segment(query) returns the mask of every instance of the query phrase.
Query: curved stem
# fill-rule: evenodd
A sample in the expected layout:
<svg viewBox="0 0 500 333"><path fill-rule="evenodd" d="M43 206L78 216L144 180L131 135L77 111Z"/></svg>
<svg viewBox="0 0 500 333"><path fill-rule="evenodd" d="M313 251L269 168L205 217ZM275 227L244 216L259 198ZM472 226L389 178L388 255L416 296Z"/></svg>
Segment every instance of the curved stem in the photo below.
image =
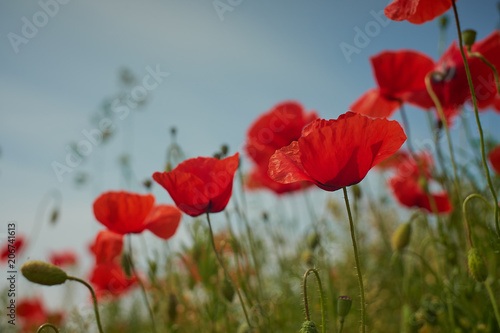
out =
<svg viewBox="0 0 500 333"><path fill-rule="evenodd" d="M470 71L469 65L463 49L463 44L460 25L456 5L454 0L451 0L455 18L458 35L459 47L462 57L470 90L471 97L473 103L475 116L480 138L481 152L483 164L484 171L486 176L489 188L494 200L495 213L495 226L498 238L500 236L499 211L498 198L491 179L489 168L487 164L484 140L484 136L480 120L479 115L477 104L477 100L475 95L474 88Z"/></svg>
<svg viewBox="0 0 500 333"><path fill-rule="evenodd" d="M59 331L54 325L49 323L46 323L42 325L37 329L36 333L41 333L44 329L49 327L53 329L56 333L59 333Z"/></svg>
<svg viewBox="0 0 500 333"><path fill-rule="evenodd" d="M93 301L94 306L94 310L96 318L98 328L100 333L103 333L103 331L100 319L98 308L97 299L94 291L91 285L85 281L81 279L71 276L67 276L67 279L70 280L76 281L83 284L88 288L91 293Z"/></svg>
<svg viewBox="0 0 500 333"><path fill-rule="evenodd" d="M132 252L131 237L130 233L128 236L128 256L130 267L134 276L135 276L140 287L142 295L143 295L144 301L148 310L149 315L152 323L152 326L153 332L156 332L156 325L153 311L149 302L146 291L144 285L135 268Z"/></svg>
<svg viewBox="0 0 500 333"><path fill-rule="evenodd" d="M208 211L207 214L206 212L209 227L211 242L214 251L217 259L220 265L223 269L225 275L228 280L232 285L232 286L236 291L243 310L248 326L251 328L252 326L249 319L246 308L244 303L240 292L233 279L228 272L216 248L215 243L213 231Z"/></svg>
<svg viewBox="0 0 500 333"><path fill-rule="evenodd" d="M498 72L494 65L489 62L481 53L477 52L471 52L473 53L469 53L469 57L473 58L474 57L478 58L490 68L494 73L494 77L497 91L500 95L500 84Z"/></svg>
<svg viewBox="0 0 500 333"><path fill-rule="evenodd" d="M321 322L322 326L322 332L324 333L326 332L325 321L325 317L324 300L322 284L317 270L313 268L309 268L305 273L303 277L303 287L304 305L306 320L310 320L309 310L308 306L307 289L307 278L309 274L309 273L313 272L316 278L318 285L320 293L321 312L322 316Z"/></svg>
<svg viewBox="0 0 500 333"><path fill-rule="evenodd" d="M361 332L365 333L366 320L365 305L365 299L363 281L361 272L357 245L353 221L346 187L343 187L343 191L346 207L348 214L350 227L350 231L351 237L354 253L355 262L357 273L360 292L361 304Z"/></svg>
<svg viewBox="0 0 500 333"><path fill-rule="evenodd" d="M446 135L448 143L448 148L449 148L453 171L454 177L454 183L457 194L460 200L461 200L460 188L460 184L457 172L457 169L453 149L448 123L443 111L443 109L438 97L433 90L431 82L431 76L435 74L441 74L434 72L429 72L425 78L425 83L428 93L433 101L435 105L441 121L445 130Z"/></svg>
<svg viewBox="0 0 500 333"><path fill-rule="evenodd" d="M490 283L486 281L485 284L486 287L494 310L495 316L497 323L497 324L500 329L500 314L497 303L496 304L496 299L492 289Z"/></svg>
<svg viewBox="0 0 500 333"><path fill-rule="evenodd" d="M483 200L488 206L492 206L489 203L482 195L474 193L475 194L470 194L464 201L462 205L462 209L468 240L469 245L472 249L473 246L474 248L473 241L471 234L471 228L470 223L468 220L466 212L466 206L469 200L470 200L474 198L479 198Z"/></svg>

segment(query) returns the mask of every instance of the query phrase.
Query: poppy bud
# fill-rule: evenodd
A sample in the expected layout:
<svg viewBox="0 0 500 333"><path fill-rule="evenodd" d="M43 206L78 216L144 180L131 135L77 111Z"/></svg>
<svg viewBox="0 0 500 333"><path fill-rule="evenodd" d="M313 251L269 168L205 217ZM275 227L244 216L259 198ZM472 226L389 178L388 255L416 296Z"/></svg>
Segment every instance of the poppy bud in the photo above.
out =
<svg viewBox="0 0 500 333"><path fill-rule="evenodd" d="M224 298L230 302L232 302L232 301L234 297L235 291L229 280L225 278L222 282L221 290L224 297Z"/></svg>
<svg viewBox="0 0 500 333"><path fill-rule="evenodd" d="M172 171L172 166L170 162L167 162L165 168L165 172L169 172Z"/></svg>
<svg viewBox="0 0 500 333"><path fill-rule="evenodd" d="M319 245L320 241L320 236L317 232L310 234L307 239L307 244L310 249L313 250Z"/></svg>
<svg viewBox="0 0 500 333"><path fill-rule="evenodd" d="M214 154L213 153L213 157L219 160L222 159L223 156L222 153L218 152Z"/></svg>
<svg viewBox="0 0 500 333"><path fill-rule="evenodd" d="M418 183L420 188L423 189L424 193L429 193L428 182L426 177L422 176L420 177L419 178Z"/></svg>
<svg viewBox="0 0 500 333"><path fill-rule="evenodd" d="M145 179L143 182L143 186L148 190L150 190L152 186L152 182L151 179L147 178L149 179Z"/></svg>
<svg viewBox="0 0 500 333"><path fill-rule="evenodd" d="M362 195L361 188L359 184L354 184L356 185L351 186L351 189L353 194L355 198L356 199L360 199Z"/></svg>
<svg viewBox="0 0 500 333"><path fill-rule="evenodd" d="M311 266L312 267L314 263L314 259L312 251L309 249L305 249L307 250L304 250L301 256L301 257L303 261L307 266Z"/></svg>
<svg viewBox="0 0 500 333"><path fill-rule="evenodd" d="M168 310L168 318L170 322L175 322L175 321L177 317L177 309L178 301L176 296L174 293L170 293L169 295Z"/></svg>
<svg viewBox="0 0 500 333"><path fill-rule="evenodd" d="M319 332L314 322L312 321L306 320L303 324L300 332L303 333L317 333Z"/></svg>
<svg viewBox="0 0 500 333"><path fill-rule="evenodd" d="M392 249L395 251L400 251L404 249L409 243L410 242L411 230L411 226L410 222L405 222L407 223L402 224L396 229L392 235L391 240Z"/></svg>
<svg viewBox="0 0 500 333"><path fill-rule="evenodd" d="M56 285L64 283L67 279L67 274L60 268L54 265L42 261L34 260L26 263L21 267L21 271L24 277L30 281L39 284L49 286Z"/></svg>
<svg viewBox="0 0 500 333"><path fill-rule="evenodd" d="M226 156L228 153L229 148L228 145L224 144L221 147L221 154L224 156Z"/></svg>
<svg viewBox="0 0 500 333"><path fill-rule="evenodd" d="M448 24L448 17L445 15L444 15L440 17L439 22L439 27L442 29L446 28Z"/></svg>
<svg viewBox="0 0 500 333"><path fill-rule="evenodd" d="M468 51L471 52L471 48L475 41L476 37L476 31L471 29L466 30L462 31L462 35L463 43L467 48Z"/></svg>
<svg viewBox="0 0 500 333"><path fill-rule="evenodd" d="M339 317L340 317L342 321L349 313L351 308L352 303L352 299L348 296L339 296L337 302L337 313Z"/></svg>
<svg viewBox="0 0 500 333"><path fill-rule="evenodd" d="M54 208L54 210L53 210L51 215L50 222L51 224L55 224L57 222L59 214L59 210L58 208Z"/></svg>
<svg viewBox="0 0 500 333"><path fill-rule="evenodd" d="M468 253L468 264L469 272L474 279L479 282L484 282L488 276L488 272L486 264L478 249L476 248L471 248Z"/></svg>

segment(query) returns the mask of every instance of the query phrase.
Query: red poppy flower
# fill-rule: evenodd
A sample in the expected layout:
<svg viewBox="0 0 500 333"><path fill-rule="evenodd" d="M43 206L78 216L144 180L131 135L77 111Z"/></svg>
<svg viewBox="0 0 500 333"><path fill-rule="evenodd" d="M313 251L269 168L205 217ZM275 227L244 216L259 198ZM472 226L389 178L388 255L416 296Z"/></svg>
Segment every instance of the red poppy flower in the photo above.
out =
<svg viewBox="0 0 500 333"><path fill-rule="evenodd" d="M269 164L269 176L276 181L284 183L290 183L300 181L310 181L326 191L334 191L344 187L359 183L373 166L395 153L407 138L398 122L381 119L373 119L350 111L334 120L319 119L304 128L302 136L291 144L278 150L271 158Z"/></svg>
<svg viewBox="0 0 500 333"><path fill-rule="evenodd" d="M496 173L500 175L500 145L499 145L489 152L488 157L489 161Z"/></svg>
<svg viewBox="0 0 500 333"><path fill-rule="evenodd" d="M101 264L113 261L116 258L121 254L123 247L123 235L107 230L101 230L97 235L94 243L90 247L91 252L95 255L96 260L96 264Z"/></svg>
<svg viewBox="0 0 500 333"><path fill-rule="evenodd" d="M439 99L446 117L450 120L456 115L463 104L471 100L470 90L462 57L458 45L454 42L442 56L433 70L433 72L441 73L433 76L432 81L432 86L433 90ZM494 78L494 74L492 70L478 58L467 56L475 92L479 108L483 108L494 103L497 93ZM497 68L500 68L500 35L497 30L484 39L473 44L471 51L480 53ZM407 97L409 102L426 109L433 108L434 104L432 100L426 91L415 91Z"/></svg>
<svg viewBox="0 0 500 333"><path fill-rule="evenodd" d="M256 164L249 176L246 186L250 189L267 188L279 194L295 191L310 186L310 183L294 184L281 184L274 181L268 177L267 173L269 160L276 150L288 145L299 138L304 127L312 121L319 117L315 111L305 112L303 106L297 102L291 101L286 101L275 106L269 111L260 116L249 128L245 145L245 149L248 155Z"/></svg>
<svg viewBox="0 0 500 333"><path fill-rule="evenodd" d="M429 57L419 52L408 50L402 50L400 51L384 51L375 56L370 58L375 78L378 84L378 88L370 90L364 94L350 106L350 110L359 113L374 117L390 117L401 104L406 101L411 94L417 92L426 92L425 79L426 74L432 70L434 66L434 61Z"/></svg>
<svg viewBox="0 0 500 333"><path fill-rule="evenodd" d="M238 167L239 159L239 153L221 160L209 157L200 157L187 160L179 164L175 169L170 172L154 172L153 179L167 190L179 209L189 215L194 217L209 212L215 213L224 210L232 194L233 181L234 175Z"/></svg>
<svg viewBox="0 0 500 333"><path fill-rule="evenodd" d="M118 192L106 192L97 198L93 206L96 219L110 230L119 234L136 233L140 233L147 229L162 239L168 239L174 234L180 222L181 214L177 208L167 205L161 205L154 207L155 197L150 194L143 195L122 191Z"/></svg>
<svg viewBox="0 0 500 333"><path fill-rule="evenodd" d="M417 207L422 208L432 213L434 212L430 198L435 202L438 213L448 213L453 209L447 193L443 191L436 193L426 193L426 187L429 192L427 184L432 183L432 171L434 164L431 154L425 150L415 155L415 158L408 154L405 158L400 159L399 163L393 166L397 173L389 180L389 185L398 202L407 207Z"/></svg>
<svg viewBox="0 0 500 333"><path fill-rule="evenodd" d="M452 210L452 206L448 197L448 194L444 191L437 193L433 193L427 194L418 179L414 177L405 177L397 175L389 180L389 184L397 200L403 205L409 207L415 207L422 208L433 214L434 210L432 208L430 197L434 201L438 213L447 213Z"/></svg>
<svg viewBox="0 0 500 333"><path fill-rule="evenodd" d="M25 246L26 241L24 236L22 235L16 235L16 236L15 240L11 241L13 239L10 239L5 243L1 246L0 261L2 263L6 263L9 258L9 254L15 253L15 256L19 256L22 252Z"/></svg>
<svg viewBox="0 0 500 333"><path fill-rule="evenodd" d="M76 253L71 250L63 250L65 251L54 252L50 255L49 262L53 263L52 264L60 267L71 266L75 265L77 262L77 257Z"/></svg>
<svg viewBox="0 0 500 333"><path fill-rule="evenodd" d="M449 9L452 5L451 0L395 0L385 8L384 13L390 19L396 21L401 21L406 20L415 24L420 24L432 20L436 17L441 15Z"/></svg>
<svg viewBox="0 0 500 333"><path fill-rule="evenodd" d="M47 322L52 324L58 326L60 325L63 319L63 312L55 312L49 313L45 308L41 299L37 297L32 297L34 298L20 300L17 304L16 313L22 321L22 332L32 332L37 330L39 326Z"/></svg>
<svg viewBox="0 0 500 333"><path fill-rule="evenodd" d="M134 287L137 281L136 277L127 277L119 263L115 262L107 262L107 263L95 265L89 279L96 292L96 296L99 298L108 297L108 296L117 297L121 296Z"/></svg>

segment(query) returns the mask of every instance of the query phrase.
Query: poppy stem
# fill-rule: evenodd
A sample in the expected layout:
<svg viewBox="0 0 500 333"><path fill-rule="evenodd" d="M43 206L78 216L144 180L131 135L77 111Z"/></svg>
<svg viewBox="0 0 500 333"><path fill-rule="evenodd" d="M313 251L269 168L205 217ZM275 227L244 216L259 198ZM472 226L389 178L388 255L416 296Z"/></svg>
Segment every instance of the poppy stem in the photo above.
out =
<svg viewBox="0 0 500 333"><path fill-rule="evenodd" d="M349 203L348 195L346 187L343 187L344 197L349 219L350 227L350 231L351 237L354 253L355 262L357 273L360 292L361 302L361 332L365 333L366 318L365 307L365 300L363 280L361 272L357 245L353 220Z"/></svg>
<svg viewBox="0 0 500 333"><path fill-rule="evenodd" d="M98 328L100 333L103 333L103 331L100 319L100 315L99 315L97 299L94 291L91 285L84 280L71 276L67 276L67 280L71 280L76 281L83 284L88 288L91 293L93 301L95 315Z"/></svg>
<svg viewBox="0 0 500 333"><path fill-rule="evenodd" d="M151 320L152 324L152 328L153 332L156 332L156 325L153 312L147 296L147 294L143 283L141 279L137 273L133 260L132 251L132 246L131 237L129 233L128 238L128 245L129 249L128 252L128 256L130 267L134 276L135 276L139 285Z"/></svg>
<svg viewBox="0 0 500 333"><path fill-rule="evenodd" d="M498 327L500 328L500 314L496 300L496 299L490 284L488 281L485 281L484 283L488 292L488 294L490 298L494 312Z"/></svg>
<svg viewBox="0 0 500 333"><path fill-rule="evenodd" d="M429 72L425 78L425 83L427 91L435 105L441 121L445 130L445 133L447 138L448 146L450 153L450 158L452 163L452 167L454 176L454 183L457 195L461 202L460 182L458 177L456 164L454 154L452 142L449 130L448 122L444 114L443 109L441 103L439 99L433 90L431 82L431 76L437 72Z"/></svg>
<svg viewBox="0 0 500 333"><path fill-rule="evenodd" d="M310 317L308 305L307 290L307 278L309 274L309 273L313 272L316 278L318 285L320 294L321 310L322 317L321 321L322 329L322 333L326 332L325 322L324 299L322 284L319 275L318 271L314 268L309 268L305 273L303 277L303 288L304 306L306 318L306 320L310 321Z"/></svg>
<svg viewBox="0 0 500 333"><path fill-rule="evenodd" d="M487 180L489 188L494 200L495 213L495 225L497 236L500 237L499 212L499 208L497 195L492 182L486 158L485 146L484 141L484 136L478 110L477 101L472 80L469 66L468 61L463 49L463 45L462 36L458 14L455 2L454 0L451 0L453 8L456 24L458 35L459 47L463 60L467 78L469 85L471 96L474 108L474 112L479 133L480 138L481 152L484 170Z"/></svg>
<svg viewBox="0 0 500 333"><path fill-rule="evenodd" d="M240 292L233 279L228 272L216 248L215 243L213 231L208 211L206 214L209 227L211 242L214 251L217 259L224 272L225 276L231 284L234 289L237 293L240 302L248 325L251 329L252 326L249 319L247 311Z"/></svg>
<svg viewBox="0 0 500 333"><path fill-rule="evenodd" d="M46 324L42 324L37 330L36 333L41 333L44 329L49 327L55 331L57 333L59 333L59 331L54 325L49 323L44 323Z"/></svg>

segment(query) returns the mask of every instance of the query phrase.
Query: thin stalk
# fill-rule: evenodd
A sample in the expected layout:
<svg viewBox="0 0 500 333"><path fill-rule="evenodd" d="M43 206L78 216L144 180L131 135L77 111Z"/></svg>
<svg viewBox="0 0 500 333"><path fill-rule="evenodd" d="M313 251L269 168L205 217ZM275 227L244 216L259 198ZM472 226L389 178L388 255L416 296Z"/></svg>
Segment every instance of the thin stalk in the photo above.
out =
<svg viewBox="0 0 500 333"><path fill-rule="evenodd" d="M472 101L474 106L474 110L475 116L480 138L481 152L484 170L487 180L489 188L494 200L495 213L495 226L498 238L500 236L499 211L498 198L491 179L489 168L487 164L484 140L484 136L480 120L479 115L477 104L477 100L474 92L474 88L470 71L469 65L463 49L463 44L461 30L456 6L455 1L451 0L453 8L456 24L458 35L459 47L463 60L471 95Z"/></svg>
<svg viewBox="0 0 500 333"><path fill-rule="evenodd" d="M67 276L67 279L70 280L76 281L83 284L88 288L91 293L93 301L94 306L94 310L96 318L97 325L100 333L103 333L100 317L98 309L97 299L94 291L90 284L89 284L85 281L76 277L71 276Z"/></svg>
<svg viewBox="0 0 500 333"><path fill-rule="evenodd" d="M320 293L321 313L322 317L321 322L322 328L322 332L324 333L326 332L325 319L324 298L322 284L317 270L313 268L309 268L305 273L303 277L303 287L304 305L306 320L310 320L309 310L308 306L307 289L307 278L309 274L309 273L313 272L316 278L318 285Z"/></svg>
<svg viewBox="0 0 500 333"><path fill-rule="evenodd" d="M351 237L354 253L355 262L357 273L360 292L361 304L361 332L365 333L366 320L365 305L365 299L363 281L360 266L358 251L353 220L349 203L348 195L346 187L343 187L343 191L346 207L348 214L350 227L350 231Z"/></svg>
<svg viewBox="0 0 500 333"><path fill-rule="evenodd" d="M471 248L473 248L474 247L471 232L471 228L470 223L467 218L466 206L469 200L473 199L474 198L479 198L481 199L489 205L490 205L488 202L482 195L473 193L475 194L470 194L464 201L462 205L462 210L464 218L466 233L467 231L468 243Z"/></svg>
<svg viewBox="0 0 500 333"><path fill-rule="evenodd" d="M157 332L156 329L156 325L153 312L143 283L136 270L134 265L132 253L131 238L130 233L128 239L128 244L129 248L128 255L129 262L132 272L136 278L140 287L142 295L143 295L144 301L148 310L149 315L152 323L152 326L153 332Z"/></svg>
<svg viewBox="0 0 500 333"><path fill-rule="evenodd" d="M445 131L448 143L448 148L449 148L453 171L454 177L454 183L455 187L459 200L461 200L460 187L460 182L458 177L456 164L453 149L448 123L443 111L443 109L438 97L435 93L432 88L431 79L430 79L433 74L436 74L436 72L429 72L425 78L425 82L427 90L436 107L436 109L443 124Z"/></svg>
<svg viewBox="0 0 500 333"><path fill-rule="evenodd" d="M243 310L248 326L251 328L252 326L249 319L246 308L244 303L240 292L233 279L228 272L216 248L215 243L213 231L208 211L207 214L206 212L209 228L211 241L214 252L219 263L223 270L226 277L236 291Z"/></svg>
<svg viewBox="0 0 500 333"><path fill-rule="evenodd" d="M486 281L485 283L484 283L486 287L494 310L495 316L497 323L497 324L500 329L500 314L496 300L495 296L491 287L490 283Z"/></svg>

